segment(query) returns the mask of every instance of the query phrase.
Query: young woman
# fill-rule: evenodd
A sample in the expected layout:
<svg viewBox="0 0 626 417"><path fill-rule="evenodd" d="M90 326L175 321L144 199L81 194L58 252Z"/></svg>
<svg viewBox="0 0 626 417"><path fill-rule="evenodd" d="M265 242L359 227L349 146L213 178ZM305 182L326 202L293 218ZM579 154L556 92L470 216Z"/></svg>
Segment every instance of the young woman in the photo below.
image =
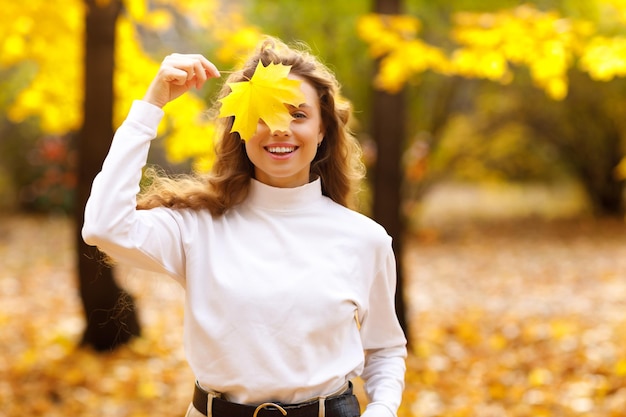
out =
<svg viewBox="0 0 626 417"><path fill-rule="evenodd" d="M235 117L222 118L222 135L216 146L216 161L209 176L192 176L182 179L153 178L151 188L137 196L151 140L164 113L162 109L169 101L221 74L203 55L173 55L166 57L143 99L134 102L126 120L116 133L108 155L95 181L86 207L83 237L88 244L95 245L119 262L168 274L186 288L184 336L187 359L198 382L187 416L242 417L355 417L361 414L349 380L362 376L369 402L363 415L370 417L394 417L399 406L404 385L406 341L395 315L394 298L396 279L391 239L381 226L349 208L356 182L361 178L360 148L347 126L352 109L340 96L339 86L333 75L312 55L268 37L240 70L229 77L228 83L250 80L258 62L291 65L289 78L299 80L305 102L289 108L292 118L288 129L271 131L261 119L254 135L243 140L237 132L230 133ZM226 83L220 97L224 97L231 91Z"/></svg>

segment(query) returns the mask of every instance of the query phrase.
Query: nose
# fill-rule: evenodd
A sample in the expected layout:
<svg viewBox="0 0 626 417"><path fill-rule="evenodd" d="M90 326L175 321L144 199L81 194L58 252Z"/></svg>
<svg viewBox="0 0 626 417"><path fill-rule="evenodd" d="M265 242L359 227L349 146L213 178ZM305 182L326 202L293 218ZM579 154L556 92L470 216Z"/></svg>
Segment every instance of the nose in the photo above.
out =
<svg viewBox="0 0 626 417"><path fill-rule="evenodd" d="M289 136L290 132L289 130L285 130L277 129L272 132L272 136L277 137L285 136Z"/></svg>

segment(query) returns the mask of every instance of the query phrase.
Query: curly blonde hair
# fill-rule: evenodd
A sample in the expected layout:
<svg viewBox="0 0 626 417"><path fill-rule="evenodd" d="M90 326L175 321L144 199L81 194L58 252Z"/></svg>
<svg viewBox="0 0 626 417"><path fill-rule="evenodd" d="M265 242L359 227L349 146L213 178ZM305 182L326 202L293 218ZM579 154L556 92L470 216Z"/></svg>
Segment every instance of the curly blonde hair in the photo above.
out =
<svg viewBox="0 0 626 417"><path fill-rule="evenodd" d="M323 194L342 206L354 208L356 204L356 193L359 181L364 177L365 170L361 158L363 151L348 125L352 114L351 103L341 96L339 83L329 69L325 66L303 46L290 47L275 38L267 37L260 44L256 51L245 63L242 69L231 74L226 80L217 98L225 97L230 91L227 83L250 80L259 61L266 67L270 63L289 65L291 74L298 75L311 84L318 94L324 133L324 138L311 164L311 178L320 177ZM234 121L234 116L217 120L219 136L215 149L216 159L210 172L205 175L191 174L171 179L152 169L145 172L150 184L138 197L138 209L148 209L162 206L174 208L208 209L212 215L220 215L246 198L250 184L250 179L254 177L254 167L247 155L244 143L237 132L230 133Z"/></svg>

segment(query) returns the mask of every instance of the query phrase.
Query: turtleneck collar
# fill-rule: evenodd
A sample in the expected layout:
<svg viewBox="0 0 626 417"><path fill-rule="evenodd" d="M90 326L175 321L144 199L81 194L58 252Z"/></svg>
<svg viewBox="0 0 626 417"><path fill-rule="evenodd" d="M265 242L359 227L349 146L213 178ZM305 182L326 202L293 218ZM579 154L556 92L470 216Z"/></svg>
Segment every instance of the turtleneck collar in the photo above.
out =
<svg viewBox="0 0 626 417"><path fill-rule="evenodd" d="M251 179L250 189L246 200L246 204L267 209L281 211L290 211L309 207L314 203L320 201L322 197L321 184L321 179L318 178L302 186L291 188L280 188L267 185L255 179Z"/></svg>

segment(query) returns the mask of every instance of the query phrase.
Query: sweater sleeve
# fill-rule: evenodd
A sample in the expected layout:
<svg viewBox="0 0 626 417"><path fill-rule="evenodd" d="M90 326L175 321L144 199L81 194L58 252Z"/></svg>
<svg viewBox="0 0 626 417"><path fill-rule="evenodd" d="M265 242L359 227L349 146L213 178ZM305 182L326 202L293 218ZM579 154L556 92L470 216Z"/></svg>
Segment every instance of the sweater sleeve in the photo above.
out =
<svg viewBox="0 0 626 417"><path fill-rule="evenodd" d="M164 209L136 210L136 196L140 189L139 185L142 175L142 169L146 164L151 140L156 137L158 125L164 115L163 110L144 101L134 101L126 119L115 133L110 149L100 172L94 180L89 198L86 205L82 235L86 243L98 247L115 260L132 266L172 275L181 281L184 274L184 254L180 230L176 212Z"/></svg>
<svg viewBox="0 0 626 417"><path fill-rule="evenodd" d="M405 361L407 354L405 337L396 315L395 308L396 272L395 257L390 247L384 263L377 274L370 292L370 304L368 313L363 319L361 330L361 334L365 351L365 364L362 376L365 383L365 391L370 401L363 415L367 417L391 417L395 416L400 405L404 388L404 377L406 369Z"/></svg>

